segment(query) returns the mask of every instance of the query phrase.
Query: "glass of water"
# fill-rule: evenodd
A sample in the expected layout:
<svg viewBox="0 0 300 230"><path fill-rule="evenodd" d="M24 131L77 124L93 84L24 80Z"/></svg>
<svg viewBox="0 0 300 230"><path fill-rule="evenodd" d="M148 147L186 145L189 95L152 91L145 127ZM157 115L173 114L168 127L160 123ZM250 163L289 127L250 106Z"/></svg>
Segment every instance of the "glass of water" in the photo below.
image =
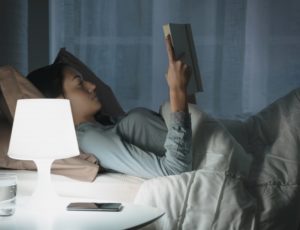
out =
<svg viewBox="0 0 300 230"><path fill-rule="evenodd" d="M6 216L13 215L15 211L16 200L17 184L17 178L16 174L8 173L4 173L6 174L0 174L0 216Z"/></svg>

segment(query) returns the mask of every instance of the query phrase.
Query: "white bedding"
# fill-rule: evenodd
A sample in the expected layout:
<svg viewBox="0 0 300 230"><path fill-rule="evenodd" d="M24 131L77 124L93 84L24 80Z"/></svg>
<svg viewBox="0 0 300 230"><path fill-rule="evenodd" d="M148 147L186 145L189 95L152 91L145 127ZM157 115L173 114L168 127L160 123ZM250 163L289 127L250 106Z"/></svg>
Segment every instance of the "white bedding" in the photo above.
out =
<svg viewBox="0 0 300 230"><path fill-rule="evenodd" d="M98 175L94 182L83 182L71 179L63 176L57 175L51 175L52 184L59 195L69 197L85 198L98 200L126 202L132 203L140 187L144 180L140 178L132 176L125 175L120 173L105 173ZM17 187L18 185L17 195L29 195L33 193L37 179L37 172L33 171L23 170L0 170L0 173L8 173L12 172L17 174Z"/></svg>
<svg viewBox="0 0 300 230"><path fill-rule="evenodd" d="M254 224L254 216L255 202L244 188L242 178L246 177L251 165L252 159L220 123L204 113L198 110L196 106L189 105L189 110L191 114L193 135L193 167L194 171L172 176L162 177L149 180L143 183L135 200L135 203L155 206L165 210L166 214L152 225L147 228L164 229L199 229L203 230L212 229L229 229L228 220L233 229L251 229ZM162 114L168 125L169 117L169 104L164 104Z"/></svg>
<svg viewBox="0 0 300 230"><path fill-rule="evenodd" d="M214 229L241 229L245 230L256 229L296 230L299 226L300 200L300 117L300 88L273 104L257 115L245 122L245 129L247 133L249 146L241 147L222 125L194 107L189 107L192 115L193 143L193 171L174 176L161 177L145 181L138 192L135 203L155 206L165 210L166 214L146 229L197 229L201 230ZM169 105L164 105L162 109L162 115L168 121Z"/></svg>

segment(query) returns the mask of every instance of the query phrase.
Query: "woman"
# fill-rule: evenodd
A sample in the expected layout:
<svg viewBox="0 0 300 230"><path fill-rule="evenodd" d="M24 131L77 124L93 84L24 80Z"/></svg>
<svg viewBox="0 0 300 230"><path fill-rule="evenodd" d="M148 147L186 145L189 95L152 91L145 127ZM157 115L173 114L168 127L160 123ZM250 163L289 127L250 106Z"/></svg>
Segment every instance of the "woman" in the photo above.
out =
<svg viewBox="0 0 300 230"><path fill-rule="evenodd" d="M159 115L146 109L134 109L120 119L113 125L104 126L96 120L95 116L101 109L101 103L96 96L94 84L85 80L78 71L65 64L54 64L32 72L27 77L46 97L53 98L65 98L70 100L79 146L85 152L93 154L99 159L101 166L106 169L146 178L150 178L158 176L177 174L191 170L192 161L191 150L191 118L188 110L187 97L187 87L189 76L188 66L181 61L175 59L173 48L171 42L170 37L166 37L166 44L169 63L168 72L166 77L169 88L171 111L171 122L168 130L165 123Z"/></svg>

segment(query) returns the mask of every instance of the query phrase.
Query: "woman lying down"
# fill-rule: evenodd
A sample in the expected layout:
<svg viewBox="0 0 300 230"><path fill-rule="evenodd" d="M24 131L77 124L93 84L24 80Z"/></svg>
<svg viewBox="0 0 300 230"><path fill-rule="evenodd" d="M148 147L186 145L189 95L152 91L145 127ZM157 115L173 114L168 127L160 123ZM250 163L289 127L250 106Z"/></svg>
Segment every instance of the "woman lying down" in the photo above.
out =
<svg viewBox="0 0 300 230"><path fill-rule="evenodd" d="M146 109L135 109L131 111L125 116L117 120L114 125L103 125L95 119L95 115L101 108L101 103L96 96L94 84L85 80L83 76L73 68L65 64L53 64L34 71L26 77L48 98L65 98L70 100L75 125L80 149L84 152L94 154L100 162L103 168L127 174L146 178L150 178L167 175L178 174L191 170L192 166L191 147L191 118L188 110L187 95L187 86L189 78L189 71L188 66L181 61L175 59L173 49L171 45L170 36L166 40L166 45L168 54L169 66L167 76L167 81L169 89L171 109L172 113L171 118L171 125L168 129L164 121L158 114Z"/></svg>
<svg viewBox="0 0 300 230"><path fill-rule="evenodd" d="M97 157L102 167L106 169L140 177L147 178L178 174L192 170L192 153L191 149L192 143L191 118L188 107L187 98L187 86L190 74L188 66L181 61L175 59L174 53L169 36L166 43L169 64L167 76L167 81L169 89L171 114L168 126L159 114L146 109L133 109L124 116L118 119L111 125L104 125L96 120L96 115L101 109L101 103L96 96L94 84L85 80L79 72L67 64L54 64L34 71L28 75L28 79L48 98L65 98L70 100L75 125L80 149ZM252 195L256 198L255 205L246 208L255 216L256 221L261 223L262 229L271 229L272 224L278 229L291 229L282 219L288 220L284 216L291 215L289 223L294 227L299 221L293 216L297 215L299 195L292 195L298 193L299 187L295 184L284 184L285 191L282 191L282 186L272 183L259 184L256 180L251 190L255 189ZM247 222L250 227L245 229L253 229L253 220L245 215L239 215L232 205L232 214L237 220L237 226L241 225L239 218L249 219ZM247 196L245 190L236 197L244 199L235 199L242 206L252 202L252 198ZM266 161L267 170L264 175L271 175L276 178L282 175L287 175L287 167L282 171L276 171L274 174ZM242 181L229 188L224 190L229 196L234 194L232 189L244 186ZM225 205L224 209L229 212L230 205ZM196 212L195 218L203 221ZM204 191L204 195L213 191ZM285 207L291 207L288 213ZM245 199L249 201L244 203L240 202ZM231 216L230 223L234 223Z"/></svg>

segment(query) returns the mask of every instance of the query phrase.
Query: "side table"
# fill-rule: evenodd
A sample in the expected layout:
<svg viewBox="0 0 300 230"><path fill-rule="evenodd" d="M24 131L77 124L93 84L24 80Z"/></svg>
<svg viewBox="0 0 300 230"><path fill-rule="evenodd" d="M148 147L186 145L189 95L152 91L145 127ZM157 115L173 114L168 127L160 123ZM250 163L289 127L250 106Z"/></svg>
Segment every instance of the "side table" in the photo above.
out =
<svg viewBox="0 0 300 230"><path fill-rule="evenodd" d="M98 201L85 199L67 198L60 198L60 207L56 210L43 210L38 212L31 210L30 206L26 205L29 197L17 197L17 204L15 214L7 217L0 217L0 229L19 230L27 229L34 230L59 230L63 229L82 230L97 230L101 229L110 230L114 230L138 228L144 226L153 222L159 218L165 213L161 210L153 207L126 203L122 203L123 207L121 211L117 212L89 211L67 211L66 206L71 202L106 202L104 201Z"/></svg>

